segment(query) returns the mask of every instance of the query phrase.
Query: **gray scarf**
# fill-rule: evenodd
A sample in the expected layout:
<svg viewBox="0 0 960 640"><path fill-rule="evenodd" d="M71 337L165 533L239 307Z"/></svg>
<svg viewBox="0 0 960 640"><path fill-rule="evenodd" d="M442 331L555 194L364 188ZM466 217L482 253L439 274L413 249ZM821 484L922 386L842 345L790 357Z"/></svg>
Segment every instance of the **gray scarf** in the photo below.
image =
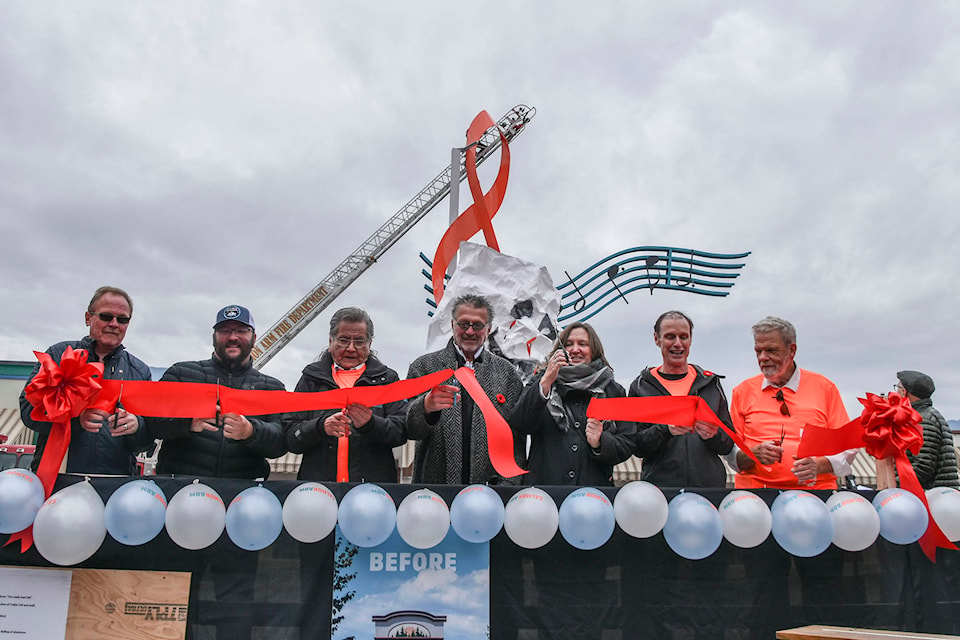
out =
<svg viewBox="0 0 960 640"><path fill-rule="evenodd" d="M568 391L585 391L597 396L602 395L606 387L614 378L614 371L600 360L595 360L589 364L583 364L561 367L547 401L547 408L561 432L566 433L569 429L570 418L562 399Z"/></svg>

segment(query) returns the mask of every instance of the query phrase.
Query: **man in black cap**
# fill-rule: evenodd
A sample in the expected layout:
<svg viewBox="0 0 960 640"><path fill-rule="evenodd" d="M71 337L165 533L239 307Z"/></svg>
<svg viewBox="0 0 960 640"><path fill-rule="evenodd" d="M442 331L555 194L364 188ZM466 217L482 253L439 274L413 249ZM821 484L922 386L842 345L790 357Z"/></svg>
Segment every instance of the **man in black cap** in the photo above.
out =
<svg viewBox="0 0 960 640"><path fill-rule="evenodd" d="M939 411L933 407L931 397L936 388L931 377L918 371L904 370L897 373L898 381L894 390L900 395L907 398L912 406L922 417L923 443L920 450L916 456L907 454L924 491L938 486L955 487L960 486L956 453L951 432L947 422Z"/></svg>
<svg viewBox="0 0 960 640"><path fill-rule="evenodd" d="M171 474L251 479L266 478L269 474L268 458L280 457L287 452L281 424L282 415L246 416L230 413L221 414L218 406L210 409L217 417L191 418L148 418L147 425L153 435L163 439L157 466L157 474ZM247 390L285 390L282 382L253 368L250 354L256 338L254 320L248 308L230 304L219 311L213 326L213 356L209 360L176 363L165 372L160 381L206 383Z"/></svg>

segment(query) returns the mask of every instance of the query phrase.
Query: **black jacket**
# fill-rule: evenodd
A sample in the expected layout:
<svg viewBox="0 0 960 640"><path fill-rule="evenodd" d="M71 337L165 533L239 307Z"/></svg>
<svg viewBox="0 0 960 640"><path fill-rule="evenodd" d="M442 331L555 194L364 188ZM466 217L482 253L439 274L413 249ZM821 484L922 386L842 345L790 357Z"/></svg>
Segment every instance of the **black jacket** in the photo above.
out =
<svg viewBox="0 0 960 640"><path fill-rule="evenodd" d="M353 429L349 438L348 457L349 482L377 482L394 483L398 481L398 472L392 449L405 443L406 401L399 401L372 408L372 418L366 425ZM283 427L289 452L303 454L297 479L313 481L336 481L338 439L325 433L324 424L325 419L341 409L289 413L283 416ZM328 351L323 353L320 359L304 368L295 390L299 392L319 392L339 389L332 375L333 358ZM400 379L395 371L387 367L373 355L366 360L366 368L355 383L355 387L387 385L396 382Z"/></svg>
<svg viewBox="0 0 960 640"><path fill-rule="evenodd" d="M191 419L153 417L147 418L147 425L153 435L163 440L158 458L157 474L170 474L251 479L267 478L270 470L267 459L283 456L286 452L281 423L281 414L254 417L246 416L253 426L253 434L249 439L240 441L224 438L222 430L195 433L189 430ZM251 361L234 369L227 369L216 357L202 361L179 362L173 365L162 376L161 381L219 384L230 388L249 390L284 390L283 383L254 369Z"/></svg>
<svg viewBox="0 0 960 640"><path fill-rule="evenodd" d="M933 407L931 398L914 400L912 407L922 416L923 443L917 455L907 453L921 486L926 490L942 486L957 488L960 484L958 477L958 463L952 435L946 421L940 412Z"/></svg>
<svg viewBox="0 0 960 640"><path fill-rule="evenodd" d="M113 437L106 425L96 433L88 432L80 426L78 417L71 420L71 438L67 456L66 473L112 474L117 475L137 475L136 454L154 447L154 440L144 425L142 416L139 420L140 426L135 434ZM150 368L121 345L103 359L105 378L136 381L149 381L151 377ZM25 399L25 388L20 397L20 410L22 423L39 434L35 456L31 466L33 470L37 470L52 426L50 422L34 421L30 416L33 406ZM96 353L94 340L88 336L76 341L64 341L51 346L46 351L58 364L67 347L87 350L89 362L100 362ZM34 378L40 367L39 361L32 372L27 384Z"/></svg>
<svg viewBox="0 0 960 640"><path fill-rule="evenodd" d="M608 422L601 436L599 451L594 451L585 438L586 410L593 395L586 391L568 391L562 399L568 415L567 430L563 432L549 412L540 389L542 374L526 385L510 419L510 426L517 435L531 435L527 468L529 472L522 477L523 484L599 486L613 486L613 466L631 457L635 446L636 425L632 422ZM600 397L623 397L626 393L621 385L611 380ZM555 387L551 393L558 393Z"/></svg>
<svg viewBox="0 0 960 640"><path fill-rule="evenodd" d="M704 440L695 432L673 437L665 424L640 423L638 427L636 456L643 458L641 479L661 487L724 487L726 483L726 470L719 456L729 453L733 445L732 439L720 429L712 439ZM702 397L717 416L728 428L733 429L727 401L720 383L722 376L706 371L695 365L696 376L688 395ZM649 366L631 383L628 395L632 397L666 396L670 394L651 372Z"/></svg>

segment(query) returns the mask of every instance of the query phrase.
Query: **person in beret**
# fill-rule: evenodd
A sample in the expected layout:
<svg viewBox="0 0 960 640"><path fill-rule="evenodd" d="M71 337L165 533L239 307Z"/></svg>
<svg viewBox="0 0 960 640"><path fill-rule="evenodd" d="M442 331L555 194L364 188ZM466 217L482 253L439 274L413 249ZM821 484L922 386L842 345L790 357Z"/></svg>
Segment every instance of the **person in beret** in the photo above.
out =
<svg viewBox="0 0 960 640"><path fill-rule="evenodd" d="M897 382L894 389L901 396L907 398L911 405L922 417L923 443L917 455L907 454L913 466L915 472L924 490L942 486L957 488L960 484L956 451L951 433L947 422L939 411L933 406L931 397L935 390L935 384L931 377L919 371L906 370L897 372Z"/></svg>

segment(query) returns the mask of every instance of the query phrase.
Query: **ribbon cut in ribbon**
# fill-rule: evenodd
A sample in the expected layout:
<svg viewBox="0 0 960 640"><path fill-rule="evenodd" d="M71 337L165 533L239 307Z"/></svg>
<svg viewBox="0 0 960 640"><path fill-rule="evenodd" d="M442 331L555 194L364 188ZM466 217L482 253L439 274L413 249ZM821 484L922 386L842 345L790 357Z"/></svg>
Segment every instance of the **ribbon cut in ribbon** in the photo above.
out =
<svg viewBox="0 0 960 640"><path fill-rule="evenodd" d="M865 407L860 417L851 421L839 429L828 429L806 425L798 451L799 457L830 455L847 449L864 447L869 454L878 459L893 457L900 480L901 487L917 496L927 509L929 520L928 528L919 541L920 545L928 559L935 563L937 547L952 549L958 548L947 539L930 512L925 493L906 455L908 451L916 456L923 442L920 414L911 407L908 400L898 395L884 397L869 393L858 401Z"/></svg>

